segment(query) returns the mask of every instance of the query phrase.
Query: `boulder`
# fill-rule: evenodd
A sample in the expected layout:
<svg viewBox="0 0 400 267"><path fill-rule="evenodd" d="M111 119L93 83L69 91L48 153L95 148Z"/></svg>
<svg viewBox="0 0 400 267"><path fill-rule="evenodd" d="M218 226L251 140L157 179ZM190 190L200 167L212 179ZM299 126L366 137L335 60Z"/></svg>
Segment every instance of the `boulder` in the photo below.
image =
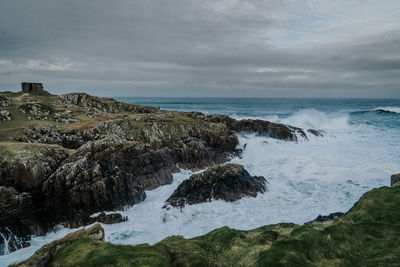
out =
<svg viewBox="0 0 400 267"><path fill-rule="evenodd" d="M246 171L242 165L234 164L222 165L214 166L201 173L192 175L189 179L182 182L174 192L166 201L164 207L172 206L181 208L188 205L211 201L212 199L228 201L234 201L247 196L252 197L256 197L258 193L262 193L267 190L265 177L259 176L252 176Z"/></svg>

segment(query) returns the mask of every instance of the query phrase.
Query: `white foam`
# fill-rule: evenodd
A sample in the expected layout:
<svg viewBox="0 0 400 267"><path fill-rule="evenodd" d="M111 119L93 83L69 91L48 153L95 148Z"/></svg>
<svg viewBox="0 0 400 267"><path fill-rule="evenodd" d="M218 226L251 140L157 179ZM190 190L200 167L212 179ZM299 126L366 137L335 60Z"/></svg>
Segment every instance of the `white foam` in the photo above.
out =
<svg viewBox="0 0 400 267"><path fill-rule="evenodd" d="M372 110L381 110L390 112L399 113L400 113L400 107L379 107Z"/></svg>

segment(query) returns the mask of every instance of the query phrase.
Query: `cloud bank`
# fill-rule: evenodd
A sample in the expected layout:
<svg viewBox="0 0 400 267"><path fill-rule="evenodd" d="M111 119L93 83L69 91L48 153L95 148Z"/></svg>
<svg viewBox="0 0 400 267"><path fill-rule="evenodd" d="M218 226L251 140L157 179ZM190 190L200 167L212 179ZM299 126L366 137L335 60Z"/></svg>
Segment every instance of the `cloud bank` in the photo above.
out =
<svg viewBox="0 0 400 267"><path fill-rule="evenodd" d="M297 1L293 0L248 1L236 0L208 1L186 0L106 1L0 0L0 90L18 90L20 81L35 81L44 82L45 88L54 93L81 91L108 96L217 96L250 97L400 97L400 2L396 0L379 1L365 0L332 1L314 0Z"/></svg>

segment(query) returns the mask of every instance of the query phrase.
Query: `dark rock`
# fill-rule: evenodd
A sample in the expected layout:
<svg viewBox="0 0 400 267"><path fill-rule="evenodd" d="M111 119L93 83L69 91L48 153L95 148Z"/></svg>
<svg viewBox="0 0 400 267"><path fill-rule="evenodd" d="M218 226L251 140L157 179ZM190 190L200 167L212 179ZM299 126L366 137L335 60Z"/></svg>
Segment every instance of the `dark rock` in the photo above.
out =
<svg viewBox="0 0 400 267"><path fill-rule="evenodd" d="M271 137L272 138L288 141L297 141L299 136L304 137L302 138L307 139L305 132L300 128L282 124L269 122L270 121L248 119L240 120L236 120L228 116L224 115L209 115L207 116L201 113L197 112L192 112L188 114L193 117L202 119L208 121L214 122L223 123L231 130L236 132L247 133L254 133L258 135Z"/></svg>
<svg viewBox="0 0 400 267"><path fill-rule="evenodd" d="M306 131L318 137L323 137L323 133L325 132L321 130L309 129Z"/></svg>
<svg viewBox="0 0 400 267"><path fill-rule="evenodd" d="M42 234L44 233L40 226L38 221L34 214L34 209L31 197L29 193L19 193L14 188L8 187L0 186L0 255L2 255L11 252L29 245L27 236L31 234Z"/></svg>
<svg viewBox="0 0 400 267"><path fill-rule="evenodd" d="M400 182L400 174L393 174L391 177L391 186L394 186L395 184Z"/></svg>
<svg viewBox="0 0 400 267"><path fill-rule="evenodd" d="M234 201L246 196L256 197L258 192L262 193L266 191L266 181L264 177L260 176L252 176L245 170L243 166L235 164L227 164L225 165L212 167L201 173L192 175L189 179L182 182L174 192L166 201L165 209L170 205L176 207L183 207L187 204L189 205L211 201L211 199L230 201Z"/></svg>
<svg viewBox="0 0 400 267"><path fill-rule="evenodd" d="M97 222L105 224L114 224L126 221L128 220L128 217L124 217L119 213L115 213L107 214L103 212L98 215L99 216L94 217L90 217L87 223L88 224L93 224L91 223Z"/></svg>
<svg viewBox="0 0 400 267"><path fill-rule="evenodd" d="M336 212L328 215L320 215L315 219L311 221L305 223L305 225L307 225L311 224L315 222L322 222L331 221L335 219L335 218L339 218L343 216L345 214L341 212Z"/></svg>

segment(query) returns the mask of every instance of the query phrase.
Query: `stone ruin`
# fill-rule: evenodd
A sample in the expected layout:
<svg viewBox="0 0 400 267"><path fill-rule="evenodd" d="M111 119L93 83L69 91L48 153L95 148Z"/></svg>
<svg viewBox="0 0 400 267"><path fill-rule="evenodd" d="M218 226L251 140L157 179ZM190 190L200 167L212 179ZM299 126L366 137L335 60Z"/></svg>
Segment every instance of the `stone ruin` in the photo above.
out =
<svg viewBox="0 0 400 267"><path fill-rule="evenodd" d="M22 82L21 87L22 85L22 92L27 93L38 93L45 92L42 83L32 83Z"/></svg>

